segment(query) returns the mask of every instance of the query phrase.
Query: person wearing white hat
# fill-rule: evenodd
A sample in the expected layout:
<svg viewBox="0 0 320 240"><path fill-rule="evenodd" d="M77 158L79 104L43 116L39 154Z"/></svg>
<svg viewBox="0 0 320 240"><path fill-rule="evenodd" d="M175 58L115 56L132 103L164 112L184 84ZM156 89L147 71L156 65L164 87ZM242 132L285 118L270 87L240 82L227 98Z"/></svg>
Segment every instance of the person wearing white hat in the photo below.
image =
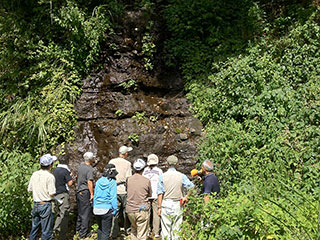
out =
<svg viewBox="0 0 320 240"><path fill-rule="evenodd" d="M159 179L163 174L163 172L160 168L156 167L159 162L159 160L158 156L154 154L149 154L147 160L147 165L148 165L144 170L143 174L142 175L149 179L151 181L152 191L152 195L149 199L150 205L152 209L152 219L151 223L152 227L152 235L157 239L159 239L160 235L160 218L158 215L158 207L157 190Z"/></svg>
<svg viewBox="0 0 320 240"><path fill-rule="evenodd" d="M94 196L93 183L94 178L93 177L93 170L92 166L95 161L94 154L91 152L86 152L83 156L85 162L81 164L78 170L77 179L77 192L76 197L77 199L78 213L76 225L76 231L79 231L79 237L82 238L90 237L91 233L89 229L89 224L91 216L92 211L91 204Z"/></svg>
<svg viewBox="0 0 320 240"><path fill-rule="evenodd" d="M51 167L52 169L53 162L58 158L49 154L44 154L40 159L41 169L33 173L30 179L28 187L28 191L33 193L33 201L34 201L32 213L32 227L29 238L30 240L34 240L38 238L37 236L41 225L42 232L41 239L45 239L48 240L53 238L53 222L52 205L51 201L56 193L55 182L55 177L50 171Z"/></svg>
<svg viewBox="0 0 320 240"><path fill-rule="evenodd" d="M118 173L116 177L117 187L117 192L118 210L116 214L113 219L112 234L112 238L115 239L120 236L120 228L119 223L120 219L119 219L121 214L119 213L122 213L123 217L123 221L126 234L130 226L130 224L125 212L126 204L127 193L125 185L128 177L132 176L132 174L131 163L127 160L126 159L128 156L130 151L134 150L133 149L132 147L122 146L119 149L119 157L110 160L108 164L114 164Z"/></svg>
<svg viewBox="0 0 320 240"><path fill-rule="evenodd" d="M152 191L151 184L150 180L142 175L144 169L146 165L142 159L138 159L133 163L133 167L135 171L135 174L127 179L127 197L126 212L131 223L131 240L146 240L148 236L149 218L149 211L150 205L148 199L152 195Z"/></svg>

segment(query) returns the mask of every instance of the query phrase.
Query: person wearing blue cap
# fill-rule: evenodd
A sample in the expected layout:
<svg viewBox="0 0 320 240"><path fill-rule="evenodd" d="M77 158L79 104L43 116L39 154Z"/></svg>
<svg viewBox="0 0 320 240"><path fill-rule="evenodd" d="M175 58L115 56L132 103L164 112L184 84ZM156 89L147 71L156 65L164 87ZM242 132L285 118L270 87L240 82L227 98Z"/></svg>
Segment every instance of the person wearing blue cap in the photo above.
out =
<svg viewBox="0 0 320 240"><path fill-rule="evenodd" d="M41 227L42 231L41 240L49 240L53 239L53 219L52 206L51 202L53 198L56 193L55 183L55 179L54 174L50 173L53 163L57 158L49 154L44 154L40 159L41 169L33 173L30 179L28 187L28 191L33 193L33 201L34 201L32 213L32 227L29 238L31 240L35 240Z"/></svg>

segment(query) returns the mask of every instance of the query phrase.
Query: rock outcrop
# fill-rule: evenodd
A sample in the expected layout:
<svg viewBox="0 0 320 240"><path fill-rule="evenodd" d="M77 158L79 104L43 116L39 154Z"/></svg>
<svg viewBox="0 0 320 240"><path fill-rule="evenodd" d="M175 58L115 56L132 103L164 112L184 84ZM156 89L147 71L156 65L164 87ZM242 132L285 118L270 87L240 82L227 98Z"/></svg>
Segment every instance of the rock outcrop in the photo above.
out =
<svg viewBox="0 0 320 240"><path fill-rule="evenodd" d="M104 45L99 64L103 67L89 75L83 82L83 92L75 107L79 117L76 132L76 138L75 142L67 146L66 151L70 158L71 169L76 170L82 161L82 155L87 151L92 151L96 156L97 163L95 169L97 178L109 160L118 155L118 150L121 145L133 146L133 150L128 159L133 162L137 157L146 159L147 155L153 153L158 155L160 159L160 166L164 168L164 162L167 156L174 154L180 159L178 169L187 174L195 165L196 150L201 138L202 127L201 122L193 117L189 110L189 106L184 93L184 83L176 71L168 68L155 56L162 55L158 52L154 52L152 61L154 65L152 71L146 69L144 56L142 52L143 36L146 32L147 19L143 12L126 11L124 18L121 32L112 37L113 46L109 43ZM153 35L158 37L152 40L157 43L161 42L160 36L154 29Z"/></svg>

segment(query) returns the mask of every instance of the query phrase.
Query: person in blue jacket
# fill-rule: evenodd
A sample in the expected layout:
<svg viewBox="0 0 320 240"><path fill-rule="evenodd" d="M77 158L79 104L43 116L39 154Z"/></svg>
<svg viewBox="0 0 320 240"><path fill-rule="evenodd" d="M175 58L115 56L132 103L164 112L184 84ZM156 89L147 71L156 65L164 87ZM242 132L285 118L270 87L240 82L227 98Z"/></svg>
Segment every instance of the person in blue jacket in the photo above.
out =
<svg viewBox="0 0 320 240"><path fill-rule="evenodd" d="M112 223L112 219L115 215L117 211L117 184L115 180L115 176L119 173L116 170L115 165L111 164L108 164L105 169L101 178L97 182L95 187L93 203L93 213L96 215L99 227L98 232L98 240L108 240L111 231Z"/></svg>

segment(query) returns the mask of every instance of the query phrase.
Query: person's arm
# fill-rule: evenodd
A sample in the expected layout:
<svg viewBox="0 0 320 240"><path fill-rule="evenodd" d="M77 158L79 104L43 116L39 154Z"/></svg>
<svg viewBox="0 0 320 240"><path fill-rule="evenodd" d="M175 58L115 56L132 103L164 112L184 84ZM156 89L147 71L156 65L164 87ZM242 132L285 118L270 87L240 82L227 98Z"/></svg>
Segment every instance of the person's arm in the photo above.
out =
<svg viewBox="0 0 320 240"><path fill-rule="evenodd" d="M67 184L70 188L71 187L73 183L73 180L72 179L68 181Z"/></svg>
<svg viewBox="0 0 320 240"><path fill-rule="evenodd" d="M163 175L160 175L158 185L157 191L158 197L158 215L161 216L161 207L163 198L164 190L163 179Z"/></svg>
<svg viewBox="0 0 320 240"><path fill-rule="evenodd" d="M112 210L113 210L112 214L115 216L118 210L117 193L117 184L115 180L114 180L112 185L111 188L110 192L111 200Z"/></svg>
<svg viewBox="0 0 320 240"><path fill-rule="evenodd" d="M208 203L210 199L210 195L209 194L205 194L204 197L204 202L207 204Z"/></svg>
<svg viewBox="0 0 320 240"><path fill-rule="evenodd" d="M158 215L160 218L161 214L161 207L163 198L163 194L159 194L158 197Z"/></svg>
<svg viewBox="0 0 320 240"><path fill-rule="evenodd" d="M34 175L32 175L29 181L28 188L28 192L32 192L33 191L31 181L32 183L32 176Z"/></svg>
<svg viewBox="0 0 320 240"><path fill-rule="evenodd" d="M130 163L127 169L126 176L127 179L129 177L132 176L132 168L131 163Z"/></svg>
<svg viewBox="0 0 320 240"><path fill-rule="evenodd" d="M73 183L72 174L73 176L72 172L67 171L66 176L65 174L66 178L65 176L65 181L66 181L68 186L71 187Z"/></svg>
<svg viewBox="0 0 320 240"><path fill-rule="evenodd" d="M93 185L93 180L88 180L88 186L90 194L90 201L92 201L94 196Z"/></svg>
<svg viewBox="0 0 320 240"><path fill-rule="evenodd" d="M149 181L148 185L148 189L149 189L147 197L151 197L152 195L152 191L151 182L149 179L148 183Z"/></svg>
<svg viewBox="0 0 320 240"><path fill-rule="evenodd" d="M184 187L188 189L190 189L194 187L194 184L189 180L187 176L183 174L182 184L183 186ZM187 194L182 200L183 205L184 204L186 203L191 192L189 190Z"/></svg>
<svg viewBox="0 0 320 240"><path fill-rule="evenodd" d="M50 179L49 177L49 181L47 187L48 185L48 192L50 197L53 198L56 194L55 179L56 178L52 175Z"/></svg>

